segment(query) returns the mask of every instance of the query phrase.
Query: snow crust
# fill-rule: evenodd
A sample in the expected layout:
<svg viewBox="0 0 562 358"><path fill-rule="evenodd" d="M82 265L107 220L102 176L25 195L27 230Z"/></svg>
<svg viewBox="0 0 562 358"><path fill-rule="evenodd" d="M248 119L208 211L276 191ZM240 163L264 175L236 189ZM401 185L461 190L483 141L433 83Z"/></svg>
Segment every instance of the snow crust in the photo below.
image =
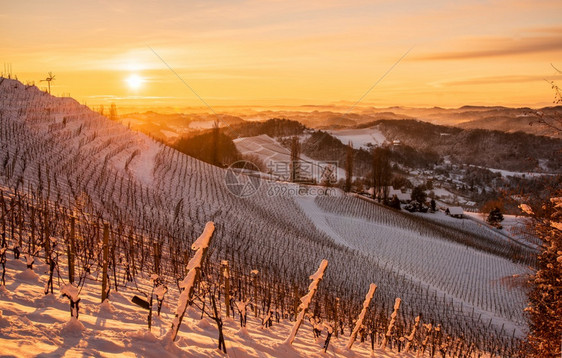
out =
<svg viewBox="0 0 562 358"><path fill-rule="evenodd" d="M19 357L51 356L140 357L170 358L175 357L215 357L224 356L216 350L217 328L206 319L200 320L200 311L188 308L178 341L171 343L164 338L174 313L168 304L163 306L161 317L153 317L153 329L149 332L146 327L146 311L129 301L138 291L133 287L120 288L118 293L113 293L110 300L105 300L104 304L111 303L113 314L107 315L99 302L100 286L99 281L87 279L81 294L81 310L80 319L70 318L67 299L56 295L44 295L42 287L49 277L42 272L37 282L18 281L16 277L25 270L25 266L10 259L7 264L7 287L0 287L0 354L8 354ZM292 327L287 320L263 330L260 319L249 314L247 327L241 330L236 320L224 320L225 337L229 356L235 357L278 358L316 358L327 357L322 348L323 343L314 340L311 323L304 321L299 334L291 346L283 344ZM372 356L369 344L356 344L350 352L343 349L348 337L332 338L327 356L366 358ZM398 357L413 358L413 356L389 350L385 352L377 348L374 353L375 357L389 358ZM142 289L148 290L152 283L148 274L137 282ZM174 299L179 295L175 289L170 292Z"/></svg>

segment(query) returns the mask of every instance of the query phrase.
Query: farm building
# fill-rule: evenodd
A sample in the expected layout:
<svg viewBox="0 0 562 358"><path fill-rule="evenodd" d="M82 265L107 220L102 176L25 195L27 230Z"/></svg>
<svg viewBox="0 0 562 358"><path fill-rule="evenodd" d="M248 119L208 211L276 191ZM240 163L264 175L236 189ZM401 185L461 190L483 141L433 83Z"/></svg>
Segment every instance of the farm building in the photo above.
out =
<svg viewBox="0 0 562 358"><path fill-rule="evenodd" d="M463 210L461 207L448 207L445 212L446 214L456 218L463 218L464 211Z"/></svg>

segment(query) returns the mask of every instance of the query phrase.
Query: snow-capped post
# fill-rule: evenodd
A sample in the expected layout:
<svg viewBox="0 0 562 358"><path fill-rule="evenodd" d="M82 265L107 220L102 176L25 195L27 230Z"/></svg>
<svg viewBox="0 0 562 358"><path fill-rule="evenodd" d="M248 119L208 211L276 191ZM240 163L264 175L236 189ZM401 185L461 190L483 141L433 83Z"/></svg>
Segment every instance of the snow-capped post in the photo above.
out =
<svg viewBox="0 0 562 358"><path fill-rule="evenodd" d="M324 326L322 323L320 318L313 315L310 315L309 320L313 329L313 335L315 339L318 339Z"/></svg>
<svg viewBox="0 0 562 358"><path fill-rule="evenodd" d="M79 302L80 300L78 288L73 285L74 284L69 283L62 286L61 291L62 295L70 300L70 307L71 317L74 318L78 319L79 309Z"/></svg>
<svg viewBox="0 0 562 358"><path fill-rule="evenodd" d="M45 261L49 262L49 278L47 282L44 291L46 296L49 292L49 288L51 292L52 295L54 291L53 284L53 278L55 269L58 263L58 255L56 252L56 250L50 250L49 259ZM56 242L53 242L53 249L56 244Z"/></svg>
<svg viewBox="0 0 562 358"><path fill-rule="evenodd" d="M0 283L1 286L5 286L5 276L6 268L5 270L6 261L6 257L7 247L1 247L0 250L0 263L2 266L2 275Z"/></svg>
<svg viewBox="0 0 562 358"><path fill-rule="evenodd" d="M338 297L336 297L336 301L334 311L334 333L336 338L338 338L339 316L338 313L340 302L340 298Z"/></svg>
<svg viewBox="0 0 562 358"><path fill-rule="evenodd" d="M155 287L157 283L157 281L159 277L157 274L153 274L152 276L151 274L152 285L152 289L149 297L148 312L148 318L147 316L148 324L148 330L151 331L152 321L152 313L153 299Z"/></svg>
<svg viewBox="0 0 562 358"><path fill-rule="evenodd" d="M432 333L433 325L430 323L422 325L425 329L426 330L425 337L421 344L423 352L425 352L426 347L429 341L430 336L434 335Z"/></svg>
<svg viewBox="0 0 562 358"><path fill-rule="evenodd" d="M130 232L128 237L129 243L129 258L130 258L129 262L129 266L131 269L131 273L133 277L134 276L136 272L135 267L135 251L134 246L135 248L132 232ZM132 276L131 278L132 281Z"/></svg>
<svg viewBox="0 0 562 358"><path fill-rule="evenodd" d="M227 352L226 347L223 330L223 322L221 316L220 311L217 307L216 301L215 299L216 291L211 293L211 302L213 310L213 315L208 315L211 319L215 321L219 333L218 342L218 349L223 351L225 355Z"/></svg>
<svg viewBox="0 0 562 358"><path fill-rule="evenodd" d="M299 292L298 285L295 283L293 283L293 299L294 297L293 304L293 312L295 320L296 320L297 316L298 316L299 300L300 293Z"/></svg>
<svg viewBox="0 0 562 358"><path fill-rule="evenodd" d="M253 277L254 293L254 301L253 306L254 310L254 314L257 318L258 314L258 289L257 280L259 272L257 269L255 269L251 271L252 279Z"/></svg>
<svg viewBox="0 0 562 358"><path fill-rule="evenodd" d="M434 331L432 337L432 344L431 355L433 358L434 354L435 356L436 346L439 347L441 346L441 326L439 323L434 329ZM435 341L436 335L437 337L437 344ZM503 325L502 328L503 330Z"/></svg>
<svg viewBox="0 0 562 358"><path fill-rule="evenodd" d="M327 335L325 340L323 348L325 353L326 353L331 339L331 337L334 332L335 323L334 325L327 323L325 326L327 331ZM337 331L337 326L335 329L336 333Z"/></svg>
<svg viewBox="0 0 562 358"><path fill-rule="evenodd" d="M35 261L33 255L31 254L24 254L23 256L26 262L26 265L27 269L32 270L33 270L33 265Z"/></svg>
<svg viewBox="0 0 562 358"><path fill-rule="evenodd" d="M51 254L50 242L50 238L48 214L48 210L46 205L45 203L44 218L44 240L45 260L46 264L50 264Z"/></svg>
<svg viewBox="0 0 562 358"><path fill-rule="evenodd" d="M102 275L102 293L101 298L102 304L108 297L108 267L109 245L109 226L106 222L104 225L103 240L103 259L102 266L103 264Z"/></svg>
<svg viewBox="0 0 562 358"><path fill-rule="evenodd" d="M389 323L388 328L382 343L380 347L384 350L386 347L388 340L391 336L398 313L399 308L401 303L401 299L400 298L396 298L394 306L394 310L392 314L391 313L391 318Z"/></svg>
<svg viewBox="0 0 562 358"><path fill-rule="evenodd" d="M245 300L247 301L238 301L235 306L237 309L239 313L240 321L240 327L242 328L246 327L247 319L247 307L250 303L250 299Z"/></svg>
<svg viewBox="0 0 562 358"><path fill-rule="evenodd" d="M45 288L45 295L49 294L49 287L52 295L53 292L53 280L54 270L57 263L53 256L51 245L50 231L49 227L50 223L49 221L47 205L45 203L44 218L44 239L45 261L49 266L49 278Z"/></svg>
<svg viewBox="0 0 562 358"><path fill-rule="evenodd" d="M31 207L30 230L30 235L31 233L29 240L29 251L32 252L36 252L35 245L35 209L32 205Z"/></svg>
<svg viewBox="0 0 562 358"><path fill-rule="evenodd" d="M71 216L70 235L69 241L67 244L68 270L69 276L69 282L74 284L75 267L74 263L75 245L75 216Z"/></svg>
<svg viewBox="0 0 562 358"><path fill-rule="evenodd" d="M167 285L161 284L155 288L154 293L156 295L158 307L157 308L157 313L159 317L160 315L161 309L165 295L168 291Z"/></svg>
<svg viewBox="0 0 562 358"><path fill-rule="evenodd" d="M227 260L222 260L221 263L223 270L223 277L225 281L224 284L224 300L226 311L226 317L230 317L230 289L229 264Z"/></svg>
<svg viewBox="0 0 562 358"><path fill-rule="evenodd" d="M403 338L408 341L404 349L404 353L408 353L410 348L416 332L420 324L420 316L418 316L415 318L415 322L410 335Z"/></svg>
<svg viewBox="0 0 562 358"><path fill-rule="evenodd" d="M265 313L262 319L262 329L265 329L271 327L272 323L272 318L273 310L271 309L267 309L267 313Z"/></svg>
<svg viewBox="0 0 562 358"><path fill-rule="evenodd" d="M350 350L356 338L360 328L363 324L364 318L366 314L371 301L374 295L375 291L377 287L374 283L371 283L368 292L365 297L362 310L357 320L356 324L354 328L347 344L346 349Z"/></svg>
<svg viewBox="0 0 562 358"><path fill-rule="evenodd" d="M295 338L304 317L307 312L308 308L313 297L318 288L319 283L322 279L328 264L327 260L323 259L320 264L318 269L310 278L312 281L308 287L309 291L307 294L300 299L301 303L299 307L300 311L298 315L295 323L285 343L292 344Z"/></svg>
<svg viewBox="0 0 562 358"><path fill-rule="evenodd" d="M204 230L197 240L193 243L191 248L196 251L193 257L189 261L187 265L187 274L183 281L179 285L182 290L178 300L178 306L175 313L175 318L173 319L171 328L167 335L171 341L175 340L188 305L192 299L195 283L198 278L202 263L205 258L213 232L214 232L215 227L213 222L207 222Z"/></svg>
<svg viewBox="0 0 562 358"><path fill-rule="evenodd" d="M110 245L111 251L110 251L112 267L112 271L114 280L114 285L113 287L116 292L118 291L117 270L116 249L117 237L116 239L117 234L113 229L110 234L110 241L111 241ZM118 225L117 230L120 230L120 227Z"/></svg>

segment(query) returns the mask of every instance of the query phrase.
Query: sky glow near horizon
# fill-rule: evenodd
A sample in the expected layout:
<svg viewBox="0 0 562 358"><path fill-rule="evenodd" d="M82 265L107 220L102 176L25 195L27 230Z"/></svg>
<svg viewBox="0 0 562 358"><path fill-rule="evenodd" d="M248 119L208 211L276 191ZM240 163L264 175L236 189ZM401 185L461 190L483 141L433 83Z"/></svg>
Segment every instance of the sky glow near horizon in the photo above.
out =
<svg viewBox="0 0 562 358"><path fill-rule="evenodd" d="M81 102L91 105L115 103L119 106L187 107L204 105L149 48L153 48L210 106L247 106L352 105L409 49L414 48L362 101L361 105L377 106L458 107L464 105L546 106L551 104L554 97L549 81L562 82L562 77L551 64L562 70L562 3L558 1L434 1L430 2L408 1L216 1L196 2L174 1L159 2L131 1L114 2L105 0L80 3L68 1L31 1L5 3L0 18L0 62L12 64L12 74L24 82L33 81L41 87L47 86L42 80L50 70L57 76L50 91L55 95L69 94Z"/></svg>

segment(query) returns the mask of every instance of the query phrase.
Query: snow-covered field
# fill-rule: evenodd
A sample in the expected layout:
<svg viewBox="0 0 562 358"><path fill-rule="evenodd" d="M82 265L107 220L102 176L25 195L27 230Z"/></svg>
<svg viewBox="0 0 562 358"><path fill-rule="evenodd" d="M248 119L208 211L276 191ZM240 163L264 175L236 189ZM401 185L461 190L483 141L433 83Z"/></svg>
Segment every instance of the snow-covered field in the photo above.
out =
<svg viewBox="0 0 562 358"><path fill-rule="evenodd" d="M524 216L510 215L503 215L504 220L501 221L502 229L493 228L485 222L486 216L485 214L474 212L466 212L465 215L480 226L484 227L493 232L503 236L508 240L514 240L528 246L538 250L540 244L540 240L537 237L533 236L529 226L530 222L529 218Z"/></svg>
<svg viewBox="0 0 562 358"><path fill-rule="evenodd" d="M291 159L290 151L284 147L275 140L267 135L258 135L260 136L238 138L233 140L237 148L241 154L246 155L250 154L256 156L265 164L270 168L274 177L284 176L279 174L279 165L290 163ZM305 155L301 154L299 158L304 165L309 165L306 171L311 172L312 176L317 182L321 182L322 174L327 164L316 161ZM345 172L342 168L336 167L336 178L345 178Z"/></svg>
<svg viewBox="0 0 562 358"><path fill-rule="evenodd" d="M282 146L274 139L265 134L260 136L238 138L233 140L237 148L241 154L255 154L266 164L273 161L278 162L286 162L291 160L290 155L290 151Z"/></svg>
<svg viewBox="0 0 562 358"><path fill-rule="evenodd" d="M499 173L504 177L532 177L534 178L543 176L547 176L556 175L554 174L543 173L535 172L519 172L509 171L500 169L490 168L486 168L477 166L473 166L476 167L481 168L489 170L494 173Z"/></svg>
<svg viewBox="0 0 562 358"><path fill-rule="evenodd" d="M531 273L527 267L482 251L424 233L413 227L408 227L406 223L401 227L380 217L374 220L366 215L354 215L351 211L347 216L329 209L344 205L342 198L309 198L303 197L298 200L306 213L316 225L336 242L371 255L381 264L400 274L410 278L439 291L448 293L456 304L463 304L463 309L469 311L475 309L486 319L501 325L507 323L507 330L523 336L526 325L522 312L526 304L526 292L521 287L508 290L500 283L514 276L522 278ZM367 210L369 205L356 200L358 207ZM450 219L463 224L462 220Z"/></svg>
<svg viewBox="0 0 562 358"><path fill-rule="evenodd" d="M96 280L97 273L87 279L80 293L79 314L78 321L71 319L68 299L61 296L61 291L45 295L43 289L47 280L47 264L35 264L33 272L28 271L23 261L10 259L7 266L6 287L0 286L0 356L5 357L149 357L217 357L223 356L238 357L367 357L371 356L370 344L357 342L348 352L345 348L349 336L332 337L327 354L322 349L325 337L314 339L311 323L305 320L292 346L284 342L290 334L291 322L274 323L270 328L263 328L260 319L249 313L247 328L241 329L237 319L225 318L224 327L227 355L217 349L218 332L215 323L207 317L201 318L201 312L194 307L189 307L176 342L170 344L164 337L171 325L177 300L177 290L172 290L165 298L160 316L157 316L155 303L151 331L147 326L147 310L130 303L134 295L142 296L133 283L110 294L110 299L101 304L100 282ZM414 354L399 354L389 349L385 351L377 347L374 353L376 357L414 357ZM149 291L146 285L147 279L139 279L138 286L142 291Z"/></svg>

